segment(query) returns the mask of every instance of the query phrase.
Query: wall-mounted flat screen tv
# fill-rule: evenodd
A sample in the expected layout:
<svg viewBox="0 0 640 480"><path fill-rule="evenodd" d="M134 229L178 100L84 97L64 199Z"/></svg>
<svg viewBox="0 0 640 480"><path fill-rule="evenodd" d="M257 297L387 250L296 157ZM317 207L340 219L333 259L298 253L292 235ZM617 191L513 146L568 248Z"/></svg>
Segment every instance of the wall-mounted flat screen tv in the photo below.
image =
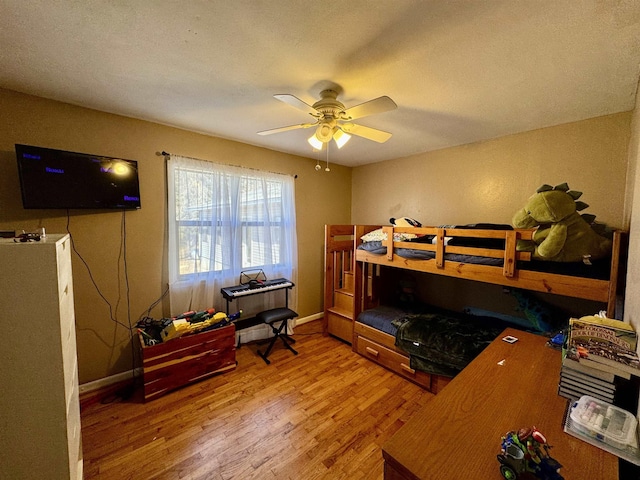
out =
<svg viewBox="0 0 640 480"><path fill-rule="evenodd" d="M16 144L15 147L24 209L137 209L141 207L137 161Z"/></svg>

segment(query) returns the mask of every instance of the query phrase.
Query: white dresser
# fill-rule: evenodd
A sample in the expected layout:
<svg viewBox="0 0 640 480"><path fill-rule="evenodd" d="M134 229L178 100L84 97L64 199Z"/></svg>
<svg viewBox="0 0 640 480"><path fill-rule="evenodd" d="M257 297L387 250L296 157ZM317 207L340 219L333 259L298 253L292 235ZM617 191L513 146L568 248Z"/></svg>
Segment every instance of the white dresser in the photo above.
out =
<svg viewBox="0 0 640 480"><path fill-rule="evenodd" d="M48 235L39 242L16 243L11 239L0 239L0 479L23 480L41 479L45 480L82 479L82 461L78 381L70 237L66 235Z"/></svg>

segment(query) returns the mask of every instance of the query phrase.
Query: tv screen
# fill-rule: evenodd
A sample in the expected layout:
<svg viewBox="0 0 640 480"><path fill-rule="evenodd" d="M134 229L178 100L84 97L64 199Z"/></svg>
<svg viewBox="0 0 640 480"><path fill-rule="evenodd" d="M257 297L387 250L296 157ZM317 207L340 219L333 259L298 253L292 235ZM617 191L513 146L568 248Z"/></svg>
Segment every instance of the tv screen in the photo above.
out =
<svg viewBox="0 0 640 480"><path fill-rule="evenodd" d="M136 161L16 144L16 150L23 205L25 209L137 209L141 207L139 188L138 169Z"/></svg>

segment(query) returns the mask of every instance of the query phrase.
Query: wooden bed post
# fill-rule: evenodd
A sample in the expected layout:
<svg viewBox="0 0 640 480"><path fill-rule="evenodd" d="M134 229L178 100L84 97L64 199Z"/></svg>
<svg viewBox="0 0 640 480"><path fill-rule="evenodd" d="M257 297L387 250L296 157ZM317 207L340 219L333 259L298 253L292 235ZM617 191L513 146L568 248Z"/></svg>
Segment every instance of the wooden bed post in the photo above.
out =
<svg viewBox="0 0 640 480"><path fill-rule="evenodd" d="M444 268L444 260L445 242L446 230L443 228L438 228L437 231L436 255L435 259L437 268Z"/></svg>
<svg viewBox="0 0 640 480"><path fill-rule="evenodd" d="M324 264L324 271L325 273L324 277L325 281L324 286L324 300L323 304L324 308L323 327L323 335L327 336L328 310L332 304L333 286L333 258L330 252L331 229L331 225L325 225L325 241Z"/></svg>
<svg viewBox="0 0 640 480"><path fill-rule="evenodd" d="M616 309L618 298L618 281L621 275L625 273L626 258L621 258L622 246L622 239L624 232L617 230L613 231L612 248L612 258L620 260L611 262L608 300L607 307L607 317L612 319L616 318ZM623 264L621 267L621 261Z"/></svg>
<svg viewBox="0 0 640 480"><path fill-rule="evenodd" d="M504 275L509 278L514 276L516 265L516 245L517 239L515 230L505 230L505 254L503 268Z"/></svg>
<svg viewBox="0 0 640 480"><path fill-rule="evenodd" d="M357 247L360 236L358 231L358 227L354 225L354 243L353 247L354 251L353 260L354 284L354 304L353 321L355 322L362 310L362 306L364 299L364 287L366 279L364 277L365 269L362 262L357 262L355 259L355 251ZM352 339L351 343L353 352L357 350L357 337L352 330Z"/></svg>
<svg viewBox="0 0 640 480"><path fill-rule="evenodd" d="M394 238L393 231L394 231L393 227L385 226L382 231L386 234L386 239L381 242L386 248L386 254L387 260L392 261L394 254L394 244L393 246ZM357 243L354 247L354 252L357 248Z"/></svg>

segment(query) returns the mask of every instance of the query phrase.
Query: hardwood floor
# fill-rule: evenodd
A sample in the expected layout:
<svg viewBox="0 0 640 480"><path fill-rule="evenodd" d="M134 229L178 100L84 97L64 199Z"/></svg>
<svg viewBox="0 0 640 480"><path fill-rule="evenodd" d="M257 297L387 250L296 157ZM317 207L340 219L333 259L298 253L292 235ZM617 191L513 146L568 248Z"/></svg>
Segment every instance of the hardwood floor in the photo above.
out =
<svg viewBox="0 0 640 480"><path fill-rule="evenodd" d="M238 366L235 370L175 391L145 404L139 388L129 400L90 404L82 409L82 433L85 479L149 480L154 479L224 480L268 479L383 479L382 444L433 396L429 393L352 352L351 347L331 337L322 337L320 320L297 326L295 335L297 356L277 345L270 357L271 365L267 365L256 354L257 345L243 345L237 352Z"/></svg>

